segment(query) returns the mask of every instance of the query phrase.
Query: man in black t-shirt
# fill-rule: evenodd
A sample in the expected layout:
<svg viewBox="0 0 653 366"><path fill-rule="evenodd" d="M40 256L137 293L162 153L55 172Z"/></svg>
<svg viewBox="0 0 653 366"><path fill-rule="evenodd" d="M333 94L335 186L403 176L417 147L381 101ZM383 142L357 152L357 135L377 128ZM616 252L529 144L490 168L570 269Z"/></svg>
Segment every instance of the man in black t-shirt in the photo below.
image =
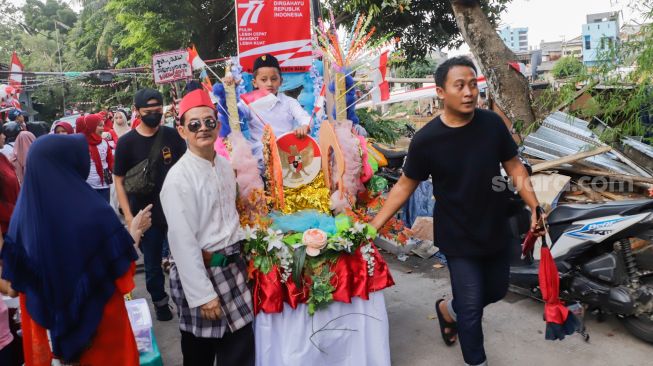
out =
<svg viewBox="0 0 653 366"><path fill-rule="evenodd" d="M134 214L152 203L152 226L144 235L140 244L140 249L143 253L146 278L146 286L155 306L157 319L163 321L171 320L173 316L169 306L169 299L165 289L165 276L161 267L163 246L166 238L167 224L162 209L159 197L162 186L168 171L186 151L186 143L174 129L161 125L163 109L163 97L159 92L153 89L144 89L137 92L134 98L134 104L141 121L137 128L122 136L118 141L116 148L114 162L114 177L116 191L121 209L129 226ZM150 156L150 152L158 134L163 134L161 142L160 151L154 164L156 171L155 189L148 195L133 194L127 194L124 185L124 178L129 170Z"/></svg>
<svg viewBox="0 0 653 366"><path fill-rule="evenodd" d="M422 181L432 177L436 206L434 210L435 241L447 258L451 277L453 300L440 299L436 304L442 337L447 345L452 345L459 335L464 360L469 365L487 365L481 324L484 307L503 298L507 292L509 276L507 197L497 179L501 177L500 164L504 167L523 199L533 212L532 229L541 234L536 227L535 213L538 204L526 170L517 157L517 147L501 118L493 112L476 108L479 93L475 66L467 57L455 57L438 66L435 76L438 96L444 103L444 112L419 131L411 142L402 177L392 190L383 208L371 223L378 229L401 207Z"/></svg>

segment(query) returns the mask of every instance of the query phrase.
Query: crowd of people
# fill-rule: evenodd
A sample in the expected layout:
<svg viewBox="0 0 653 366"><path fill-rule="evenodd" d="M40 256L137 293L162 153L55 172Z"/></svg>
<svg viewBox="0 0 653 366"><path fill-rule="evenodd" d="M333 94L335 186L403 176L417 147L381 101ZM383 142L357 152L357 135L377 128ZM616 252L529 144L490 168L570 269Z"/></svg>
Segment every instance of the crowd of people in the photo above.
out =
<svg viewBox="0 0 653 366"><path fill-rule="evenodd" d="M65 364L100 365L138 365L138 353L122 297L134 288L134 272L138 249L143 256L147 289L158 321L168 321L178 314L184 365L213 365L218 358L221 365L265 365L265 355L255 355L254 315L243 248L244 233L240 226L236 207L237 183L232 166L214 150L221 124L209 94L201 88L188 91L179 104L177 116L164 112L164 97L155 89L140 89L133 98L134 119L122 110L81 115L74 123L56 122L48 135L31 133L20 110L11 111L0 133L0 210L2 273L0 292L20 298L22 345L10 328L8 308L0 301L0 365L50 365L54 358ZM481 325L483 307L502 298L507 291L508 269L506 222L498 213L504 205L499 194L491 191L491 182L502 163L534 213L538 202L528 184L526 171L516 157L517 148L498 115L477 109L476 67L467 59L455 58L441 65L436 74L438 96L444 101L444 114L418 132L412 141L402 177L390 193L386 204L370 225L379 228L403 205L421 181L433 176L438 209L435 215L437 239L450 264L453 299L437 301L436 309L444 342L450 346L459 338L466 364L487 365ZM260 156L261 132L265 123L271 124L276 135L293 132L300 138L307 135L311 118L295 100L279 92L282 80L279 62L269 54L256 60L253 85L279 97L266 116L243 114L249 120L253 155ZM170 269L170 297L166 291L163 262L169 251L174 260ZM480 136L492 136L487 144L474 144Z"/></svg>

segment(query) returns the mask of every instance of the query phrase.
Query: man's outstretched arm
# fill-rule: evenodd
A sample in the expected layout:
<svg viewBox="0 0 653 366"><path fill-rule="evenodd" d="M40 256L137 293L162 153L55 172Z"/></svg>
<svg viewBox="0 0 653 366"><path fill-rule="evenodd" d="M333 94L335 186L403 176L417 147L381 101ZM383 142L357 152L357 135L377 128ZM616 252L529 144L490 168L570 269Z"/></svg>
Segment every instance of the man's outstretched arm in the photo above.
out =
<svg viewBox="0 0 653 366"><path fill-rule="evenodd" d="M386 201L379 213L375 217L370 224L378 230L380 228L403 206L419 185L420 181L409 178L404 175L402 175L398 182L394 186L390 192Z"/></svg>

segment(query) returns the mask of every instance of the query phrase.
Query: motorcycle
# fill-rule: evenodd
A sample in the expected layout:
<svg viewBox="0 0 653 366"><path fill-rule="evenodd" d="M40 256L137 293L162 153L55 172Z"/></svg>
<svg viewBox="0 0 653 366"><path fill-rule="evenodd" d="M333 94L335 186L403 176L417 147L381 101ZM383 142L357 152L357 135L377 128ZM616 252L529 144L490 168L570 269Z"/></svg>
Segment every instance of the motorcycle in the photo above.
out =
<svg viewBox="0 0 653 366"><path fill-rule="evenodd" d="M377 161L379 165L379 170L376 174L388 180L389 187L392 187L401 177L403 173L402 169L408 152L406 149L399 148L386 144L375 142L374 143L370 142L368 145L368 151ZM406 124L404 135L409 138L415 137L416 129L410 124Z"/></svg>
<svg viewBox="0 0 653 366"><path fill-rule="evenodd" d="M653 343L653 244L653 200L634 200L630 201L618 201L600 204L574 204L558 206L551 211L547 219L551 253L557 266L560 278L560 298L568 304L580 303L589 311L597 312L601 319L605 314L614 314L633 335L647 342ZM511 291L541 300L538 277L539 259L537 255L522 255L521 241L529 230L531 214L518 196L514 194L513 203L519 207L510 219L513 241L510 274ZM630 240L639 239L639 246L634 250Z"/></svg>

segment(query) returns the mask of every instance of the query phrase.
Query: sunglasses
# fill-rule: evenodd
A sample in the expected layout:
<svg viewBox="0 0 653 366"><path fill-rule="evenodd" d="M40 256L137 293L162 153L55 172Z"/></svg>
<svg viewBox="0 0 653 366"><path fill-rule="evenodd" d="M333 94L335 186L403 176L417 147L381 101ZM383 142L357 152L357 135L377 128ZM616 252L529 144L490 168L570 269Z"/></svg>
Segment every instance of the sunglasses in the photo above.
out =
<svg viewBox="0 0 653 366"><path fill-rule="evenodd" d="M187 127L190 132L194 133L198 132L201 128L202 124L210 131L214 130L217 126L217 122L215 119L211 118L207 118L202 121L200 120L195 119L191 120L187 123Z"/></svg>

